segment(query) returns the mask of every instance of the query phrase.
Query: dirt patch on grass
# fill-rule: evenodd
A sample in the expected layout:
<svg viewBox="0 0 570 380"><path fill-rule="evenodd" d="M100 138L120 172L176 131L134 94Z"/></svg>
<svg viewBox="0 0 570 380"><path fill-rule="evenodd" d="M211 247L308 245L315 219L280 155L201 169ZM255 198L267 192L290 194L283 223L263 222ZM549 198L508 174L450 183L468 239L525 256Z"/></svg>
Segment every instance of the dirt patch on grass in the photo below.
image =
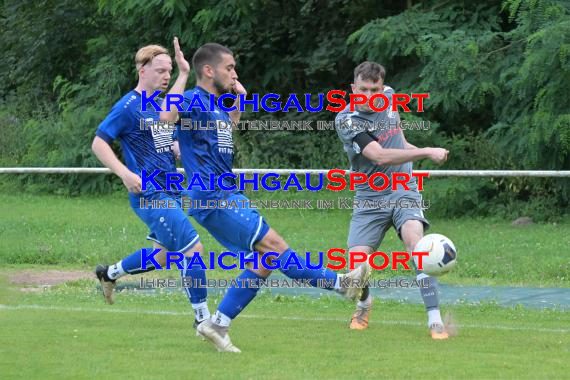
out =
<svg viewBox="0 0 570 380"><path fill-rule="evenodd" d="M72 281L83 279L96 279L93 273L88 271L74 270L69 271L57 270L19 270L8 275L8 280L10 283L27 287L39 287L50 286Z"/></svg>
<svg viewBox="0 0 570 380"><path fill-rule="evenodd" d="M0 270L0 280L5 281L9 284L14 285L24 292L39 292L56 285L62 284L67 282L86 279L92 280L94 285L99 284L94 273L87 270L72 270L43 269L40 268L36 269L14 269ZM155 271L143 274L145 278L174 278L179 279L179 271L160 271ZM117 280L119 284L123 281L139 282L142 275L127 276Z"/></svg>

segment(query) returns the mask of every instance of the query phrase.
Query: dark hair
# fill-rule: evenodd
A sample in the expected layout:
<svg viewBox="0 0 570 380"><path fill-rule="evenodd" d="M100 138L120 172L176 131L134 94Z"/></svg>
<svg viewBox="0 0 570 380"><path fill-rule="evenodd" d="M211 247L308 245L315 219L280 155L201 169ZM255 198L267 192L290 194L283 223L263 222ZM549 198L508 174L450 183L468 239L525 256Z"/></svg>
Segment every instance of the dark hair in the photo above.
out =
<svg viewBox="0 0 570 380"><path fill-rule="evenodd" d="M233 56L233 52L225 46L215 43L208 43L201 46L195 53L192 59L192 65L195 71L197 78L201 80L202 74L202 70L205 65L216 66L222 59L222 54L229 54Z"/></svg>
<svg viewBox="0 0 570 380"><path fill-rule="evenodd" d="M381 79L384 81L386 73L385 68L381 65L375 62L365 61L356 67L354 71L354 82L356 82L359 76L362 80L366 81L377 82Z"/></svg>

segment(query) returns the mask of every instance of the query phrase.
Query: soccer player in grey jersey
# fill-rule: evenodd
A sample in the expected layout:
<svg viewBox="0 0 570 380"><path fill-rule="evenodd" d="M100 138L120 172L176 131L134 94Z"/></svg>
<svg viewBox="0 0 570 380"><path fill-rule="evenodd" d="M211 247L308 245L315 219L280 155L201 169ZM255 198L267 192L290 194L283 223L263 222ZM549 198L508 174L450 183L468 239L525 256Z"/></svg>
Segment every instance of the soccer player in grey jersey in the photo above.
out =
<svg viewBox="0 0 570 380"><path fill-rule="evenodd" d="M352 93L365 95L369 100L373 95L384 93L390 102L389 107L383 112L374 112L369 105L357 105L354 111L350 111L349 106L338 114L335 121L336 130L350 161L352 172L363 173L369 177L373 174L379 172L386 174L390 179L392 173L407 173L411 178L407 185L410 190L391 190L391 185L382 191L373 190L368 183L357 184L354 201L361 205L366 200L384 200L385 208L374 208L354 207L348 238L348 247L351 252L364 252L369 255L376 251L381 243L387 230L393 225L410 254L429 226L421 207L403 208L396 205L401 204L422 205L422 198L417 189L416 179L411 177L413 160L429 159L438 164L446 161L448 151L441 148L419 148L407 142L399 125L400 119L397 111L391 111L393 88L384 85L385 69L379 64L372 62L364 62L355 68ZM449 335L442 320L439 308L437 280L416 269L417 280L425 284L430 283L428 288L419 287L428 315L428 326L433 339L447 339ZM350 322L350 329L367 329L372 300L368 289L365 289ZM375 184L380 188L383 184L383 178L376 178ZM382 98L376 106L381 109Z"/></svg>

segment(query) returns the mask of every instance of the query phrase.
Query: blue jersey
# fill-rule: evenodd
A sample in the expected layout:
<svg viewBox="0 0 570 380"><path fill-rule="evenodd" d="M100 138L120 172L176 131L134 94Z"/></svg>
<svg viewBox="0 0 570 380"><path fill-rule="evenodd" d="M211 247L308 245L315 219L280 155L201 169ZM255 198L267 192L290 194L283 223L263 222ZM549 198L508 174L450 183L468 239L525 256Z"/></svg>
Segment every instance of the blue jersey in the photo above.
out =
<svg viewBox="0 0 570 380"><path fill-rule="evenodd" d="M159 113L151 107L147 107L147 111L141 112L141 95L133 90L120 99L113 107L111 111L99 126L95 134L110 144L115 139L120 139L126 165L128 169L141 177L142 170L146 170L149 175L156 170L161 170L160 174L154 177L155 181L164 189L166 189L166 173L176 173L176 163L172 148L173 143L172 136L172 131L167 128L144 128L144 122L159 121ZM148 196L156 191L150 181L144 194L129 194L131 201L140 196Z"/></svg>
<svg viewBox="0 0 570 380"><path fill-rule="evenodd" d="M227 196L226 192L222 191L217 185L217 177L222 174L232 172L234 152L231 123L231 119L228 113L215 105L214 109L210 109L210 93L198 86L184 93L184 109L189 111L181 113L181 119L191 119L191 124L185 121L186 127L178 126L177 137L180 146L181 160L186 173L186 177L190 183L191 175L198 174L208 190L210 187L210 173L213 173L216 183L213 187L215 191L204 191L197 187L190 189L190 197L194 199L219 198ZM198 104L194 99L199 96L206 111L197 106L188 109L190 105ZM225 177L223 185L230 186L234 184L231 178Z"/></svg>
<svg viewBox="0 0 570 380"><path fill-rule="evenodd" d="M223 174L232 172L233 162L233 141L230 115L212 103L215 108L210 108L210 94L202 88L198 86L184 93L184 109L189 111L181 113L181 118L190 120L181 121L178 126L177 133L181 154L181 158L189 185L193 185L193 180L198 173L207 190L203 190L197 186L192 186L189 190L189 196L193 199L201 200L206 199L226 199L229 203L236 202L238 208L214 208L206 209L192 208L187 211L220 243L232 252L252 252L256 243L263 239L268 232L270 227L256 209L241 205L248 203L248 199L237 190L223 190L218 185L218 177ZM224 185L228 187L234 186L234 181L228 177L224 177ZM200 99L205 110L198 106L191 107L199 103L195 99ZM214 184L209 183L213 178Z"/></svg>

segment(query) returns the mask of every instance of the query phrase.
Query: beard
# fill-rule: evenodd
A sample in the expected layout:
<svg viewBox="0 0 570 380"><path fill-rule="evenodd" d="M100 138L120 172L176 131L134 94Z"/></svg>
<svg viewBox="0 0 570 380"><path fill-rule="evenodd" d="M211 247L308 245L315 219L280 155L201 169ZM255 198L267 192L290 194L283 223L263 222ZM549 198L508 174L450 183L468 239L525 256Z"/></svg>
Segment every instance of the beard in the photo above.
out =
<svg viewBox="0 0 570 380"><path fill-rule="evenodd" d="M219 94L231 93L232 88L230 87L232 86L224 86L220 81L215 78L213 84Z"/></svg>

